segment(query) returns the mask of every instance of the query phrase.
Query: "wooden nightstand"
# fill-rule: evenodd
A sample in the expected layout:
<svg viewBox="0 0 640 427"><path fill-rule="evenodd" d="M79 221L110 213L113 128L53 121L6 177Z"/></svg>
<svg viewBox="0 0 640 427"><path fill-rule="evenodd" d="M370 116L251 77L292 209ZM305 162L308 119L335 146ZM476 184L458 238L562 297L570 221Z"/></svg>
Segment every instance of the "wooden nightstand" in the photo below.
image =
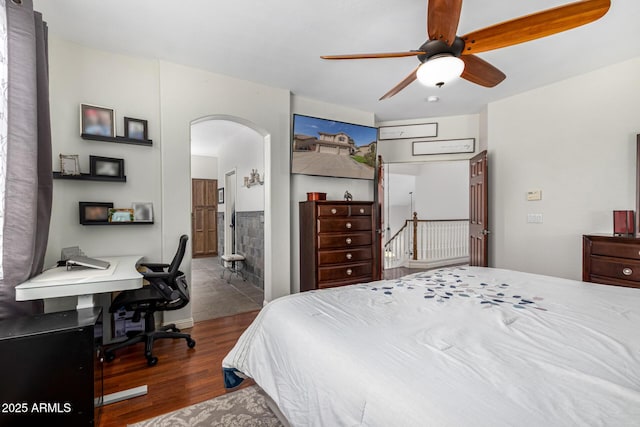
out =
<svg viewBox="0 0 640 427"><path fill-rule="evenodd" d="M583 281L593 282L610 285L640 288L640 239L633 237L621 237L606 235L583 235Z"/></svg>

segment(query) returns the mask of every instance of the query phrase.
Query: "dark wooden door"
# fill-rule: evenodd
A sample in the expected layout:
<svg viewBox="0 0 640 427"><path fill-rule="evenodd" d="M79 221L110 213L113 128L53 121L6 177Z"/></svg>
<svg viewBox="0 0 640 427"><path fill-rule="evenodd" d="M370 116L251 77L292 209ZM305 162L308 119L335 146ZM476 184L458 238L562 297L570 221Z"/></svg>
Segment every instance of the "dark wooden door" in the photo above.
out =
<svg viewBox="0 0 640 427"><path fill-rule="evenodd" d="M376 241L374 245L374 249L376 252L377 261L376 268L376 275L374 275L374 280L379 280L383 278L384 261L383 246L383 240L384 230L383 226L384 220L384 172L382 156L377 156L378 161L376 167L375 181L376 183L376 190L374 199L376 235Z"/></svg>
<svg viewBox="0 0 640 427"><path fill-rule="evenodd" d="M217 180L205 179L192 179L192 253L193 257L201 257L214 256L218 255L217 244Z"/></svg>
<svg viewBox="0 0 640 427"><path fill-rule="evenodd" d="M469 245L470 261L470 265L488 267L488 240L489 235L488 222L488 177L487 172L488 168L487 153L486 150L473 157L470 161L470 212L469 216L470 220L469 228L470 238Z"/></svg>

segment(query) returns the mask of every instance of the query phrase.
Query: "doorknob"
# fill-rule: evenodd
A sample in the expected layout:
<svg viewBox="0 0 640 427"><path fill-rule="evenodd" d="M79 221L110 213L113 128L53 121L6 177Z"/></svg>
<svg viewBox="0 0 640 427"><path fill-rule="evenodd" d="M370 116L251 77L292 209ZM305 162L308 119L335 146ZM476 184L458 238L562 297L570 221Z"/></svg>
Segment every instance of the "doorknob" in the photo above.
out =
<svg viewBox="0 0 640 427"><path fill-rule="evenodd" d="M489 230L484 229L480 231L479 234L480 235L487 235L491 233Z"/></svg>

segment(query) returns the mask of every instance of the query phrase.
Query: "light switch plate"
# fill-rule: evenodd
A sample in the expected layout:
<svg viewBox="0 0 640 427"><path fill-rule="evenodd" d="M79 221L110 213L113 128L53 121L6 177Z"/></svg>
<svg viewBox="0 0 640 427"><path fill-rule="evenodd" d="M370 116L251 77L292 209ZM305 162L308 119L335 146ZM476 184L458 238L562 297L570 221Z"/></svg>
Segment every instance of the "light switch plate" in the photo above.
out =
<svg viewBox="0 0 640 427"><path fill-rule="evenodd" d="M540 190L532 190L527 192L527 201L537 201L541 200L542 196L542 191Z"/></svg>
<svg viewBox="0 0 640 427"><path fill-rule="evenodd" d="M527 223L535 223L539 224L543 223L543 214L541 213L531 213L527 214Z"/></svg>

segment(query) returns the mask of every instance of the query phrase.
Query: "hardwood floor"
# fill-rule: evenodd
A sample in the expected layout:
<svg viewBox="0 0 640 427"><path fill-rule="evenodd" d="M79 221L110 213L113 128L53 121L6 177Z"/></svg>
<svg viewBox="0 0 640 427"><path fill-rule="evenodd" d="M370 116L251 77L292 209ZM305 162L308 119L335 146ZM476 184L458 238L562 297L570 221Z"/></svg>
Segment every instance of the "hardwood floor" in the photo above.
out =
<svg viewBox="0 0 640 427"><path fill-rule="evenodd" d="M199 322L188 331L197 342L195 349L188 349L185 340L158 340L154 345L154 354L160 360L155 367L148 367L143 352L143 343L118 351L115 360L104 365L104 393L107 394L147 384L149 389L147 395L108 405L102 408L98 427L121 427L216 397L225 393L222 376L221 361L236 342L238 338L254 319L260 311L253 311L232 316ZM245 381L243 386L251 385L252 381Z"/></svg>

